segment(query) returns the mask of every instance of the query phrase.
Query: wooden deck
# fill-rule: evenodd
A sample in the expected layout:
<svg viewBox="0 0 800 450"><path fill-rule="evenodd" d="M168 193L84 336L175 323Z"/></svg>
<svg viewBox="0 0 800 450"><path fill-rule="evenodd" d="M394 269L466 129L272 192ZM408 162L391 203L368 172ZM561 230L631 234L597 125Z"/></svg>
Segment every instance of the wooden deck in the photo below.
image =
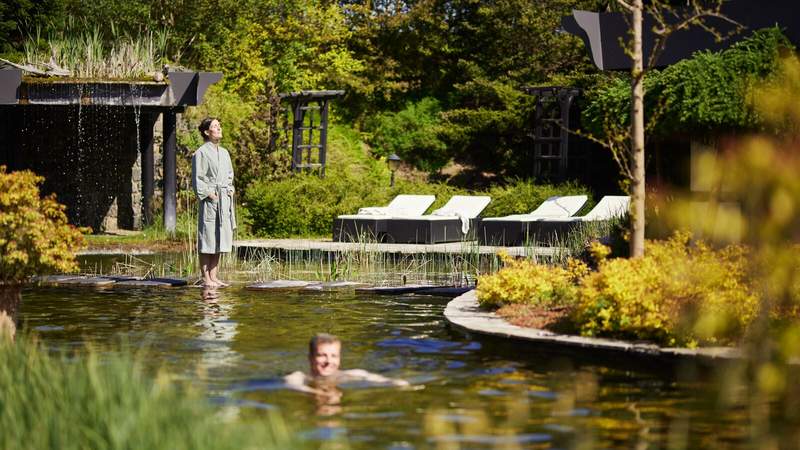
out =
<svg viewBox="0 0 800 450"><path fill-rule="evenodd" d="M475 241L433 244L398 244L376 243L340 242L323 239L258 239L254 240L238 240L233 243L240 255L246 255L266 250L287 251L355 252L370 252L396 254L471 254L492 255L503 249L511 256L538 256L549 257L567 251L559 247L510 247L480 246Z"/></svg>

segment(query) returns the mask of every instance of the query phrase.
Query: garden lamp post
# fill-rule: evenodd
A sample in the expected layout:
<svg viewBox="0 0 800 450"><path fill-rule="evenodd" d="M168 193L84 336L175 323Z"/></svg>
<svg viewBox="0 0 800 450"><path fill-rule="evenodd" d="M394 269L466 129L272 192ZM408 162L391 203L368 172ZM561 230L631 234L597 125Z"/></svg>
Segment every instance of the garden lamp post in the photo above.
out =
<svg viewBox="0 0 800 450"><path fill-rule="evenodd" d="M388 165L391 172L390 187L394 187L395 176L395 172L399 167L402 160L399 156L392 152L387 158Z"/></svg>

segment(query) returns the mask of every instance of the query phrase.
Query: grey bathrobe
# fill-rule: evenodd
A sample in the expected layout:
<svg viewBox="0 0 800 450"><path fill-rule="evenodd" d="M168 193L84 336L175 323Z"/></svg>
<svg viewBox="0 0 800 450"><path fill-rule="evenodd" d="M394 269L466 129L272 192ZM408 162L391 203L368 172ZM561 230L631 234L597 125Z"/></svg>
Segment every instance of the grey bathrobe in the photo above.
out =
<svg viewBox="0 0 800 450"><path fill-rule="evenodd" d="M211 254L232 251L233 231L236 227L233 197L234 193L233 180L234 175L232 165L228 151L222 147L215 146L212 142L205 142L194 154L192 158L192 171L193 189L199 201L198 222L198 252L205 254ZM208 196L216 192L217 200L213 200Z"/></svg>

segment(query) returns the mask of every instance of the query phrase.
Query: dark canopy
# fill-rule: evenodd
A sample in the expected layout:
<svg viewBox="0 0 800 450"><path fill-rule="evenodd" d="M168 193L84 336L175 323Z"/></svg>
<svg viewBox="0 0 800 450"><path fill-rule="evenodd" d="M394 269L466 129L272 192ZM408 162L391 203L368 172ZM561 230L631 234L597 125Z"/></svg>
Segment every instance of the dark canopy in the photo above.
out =
<svg viewBox="0 0 800 450"><path fill-rule="evenodd" d="M696 26L685 30L678 31L669 38L663 52L655 63L655 67L663 67L689 57L695 52L701 50L721 50L758 29L777 25L783 29L784 33L796 46L800 44L800 14L795 13L798 0L772 0L764 1L742 0L729 0L723 4L722 12L725 16L747 28L744 32L718 43L712 34ZM621 47L620 42L627 42L629 38L629 27L625 16L621 13L602 13L574 10L572 15L562 17L562 25L565 30L580 37L585 43L595 65L602 70L625 70L631 68L631 60ZM644 27L644 42L645 62L652 51L657 37L652 32L654 21L646 16ZM734 25L722 19L709 17L708 24L724 34L735 29Z"/></svg>

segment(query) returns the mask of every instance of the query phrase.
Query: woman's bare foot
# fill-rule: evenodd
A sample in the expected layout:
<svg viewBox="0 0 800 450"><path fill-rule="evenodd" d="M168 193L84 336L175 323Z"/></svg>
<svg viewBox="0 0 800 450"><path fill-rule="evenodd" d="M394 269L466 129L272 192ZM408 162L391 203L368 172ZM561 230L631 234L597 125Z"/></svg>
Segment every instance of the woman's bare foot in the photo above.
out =
<svg viewBox="0 0 800 450"><path fill-rule="evenodd" d="M231 285L229 284L217 279L212 281L217 284L218 287L227 287Z"/></svg>

